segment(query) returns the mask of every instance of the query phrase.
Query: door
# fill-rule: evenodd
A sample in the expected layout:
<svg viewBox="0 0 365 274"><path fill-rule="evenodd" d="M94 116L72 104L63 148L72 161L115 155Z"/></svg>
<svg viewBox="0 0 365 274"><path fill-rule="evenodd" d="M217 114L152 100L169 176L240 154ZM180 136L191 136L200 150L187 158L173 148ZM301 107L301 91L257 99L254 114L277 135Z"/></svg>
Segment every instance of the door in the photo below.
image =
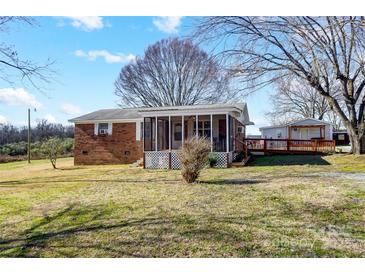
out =
<svg viewBox="0 0 365 274"><path fill-rule="evenodd" d="M303 140L309 140L309 129L307 128L301 128L300 131L300 139Z"/></svg>
<svg viewBox="0 0 365 274"><path fill-rule="evenodd" d="M226 120L224 119L225 120L221 119L223 120L219 120L219 134L218 147L218 151L226 151Z"/></svg>

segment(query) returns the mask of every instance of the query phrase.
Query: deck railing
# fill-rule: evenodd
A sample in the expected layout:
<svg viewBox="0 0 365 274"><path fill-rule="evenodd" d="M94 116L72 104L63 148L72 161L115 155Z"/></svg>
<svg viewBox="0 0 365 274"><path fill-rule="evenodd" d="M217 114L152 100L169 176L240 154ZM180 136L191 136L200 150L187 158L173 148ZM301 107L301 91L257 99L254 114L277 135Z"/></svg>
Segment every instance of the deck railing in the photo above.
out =
<svg viewBox="0 0 365 274"><path fill-rule="evenodd" d="M335 141L333 140L314 139L310 140L276 139L245 139L244 141L246 146L249 151L270 152L295 153L300 153L304 152L313 153L328 153L335 152Z"/></svg>

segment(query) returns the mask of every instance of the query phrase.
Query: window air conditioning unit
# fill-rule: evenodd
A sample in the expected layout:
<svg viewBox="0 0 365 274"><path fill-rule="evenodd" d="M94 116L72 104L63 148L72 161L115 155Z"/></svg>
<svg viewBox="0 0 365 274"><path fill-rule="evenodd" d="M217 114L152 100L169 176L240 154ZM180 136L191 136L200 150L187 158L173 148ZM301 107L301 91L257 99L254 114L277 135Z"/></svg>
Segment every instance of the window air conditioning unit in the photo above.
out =
<svg viewBox="0 0 365 274"><path fill-rule="evenodd" d="M107 134L107 130L105 129L100 129L99 132L101 134Z"/></svg>

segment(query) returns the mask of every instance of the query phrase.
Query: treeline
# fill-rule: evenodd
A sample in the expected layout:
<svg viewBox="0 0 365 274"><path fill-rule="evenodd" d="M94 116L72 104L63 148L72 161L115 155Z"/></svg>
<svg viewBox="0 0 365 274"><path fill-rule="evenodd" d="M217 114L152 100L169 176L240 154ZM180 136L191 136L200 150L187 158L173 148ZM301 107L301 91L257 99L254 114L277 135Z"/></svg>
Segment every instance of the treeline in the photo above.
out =
<svg viewBox="0 0 365 274"><path fill-rule="evenodd" d="M68 126L65 126L61 124L48 123L47 120L40 120L35 127L31 127L31 139L32 143L40 142L51 137L57 137L62 139L67 138L74 138L74 128L72 125ZM27 142L28 138L28 128L25 126L21 127L17 127L13 125L9 124L0 124L0 146L7 144L11 144L23 142Z"/></svg>
<svg viewBox="0 0 365 274"><path fill-rule="evenodd" d="M12 157L18 157L17 160L25 159L28 151L28 147L27 142L21 141L21 142L5 144L0 146L0 162L10 161ZM30 147L31 155L32 159L36 159L45 158L43 149L43 145L47 138L41 141L32 142ZM65 156L72 156L73 150L74 142L73 138L65 138L60 140L60 155ZM4 157L8 155L10 157Z"/></svg>

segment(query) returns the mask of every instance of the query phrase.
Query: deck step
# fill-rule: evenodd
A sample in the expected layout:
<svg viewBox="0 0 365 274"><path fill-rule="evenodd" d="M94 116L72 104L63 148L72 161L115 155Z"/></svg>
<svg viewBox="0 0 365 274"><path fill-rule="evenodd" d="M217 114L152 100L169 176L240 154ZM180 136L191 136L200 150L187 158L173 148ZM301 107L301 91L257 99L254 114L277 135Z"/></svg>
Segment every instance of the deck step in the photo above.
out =
<svg viewBox="0 0 365 274"><path fill-rule="evenodd" d="M239 162L232 162L231 166L234 167L241 167L246 165L249 160L251 156L249 155L248 157L243 159L243 161Z"/></svg>

